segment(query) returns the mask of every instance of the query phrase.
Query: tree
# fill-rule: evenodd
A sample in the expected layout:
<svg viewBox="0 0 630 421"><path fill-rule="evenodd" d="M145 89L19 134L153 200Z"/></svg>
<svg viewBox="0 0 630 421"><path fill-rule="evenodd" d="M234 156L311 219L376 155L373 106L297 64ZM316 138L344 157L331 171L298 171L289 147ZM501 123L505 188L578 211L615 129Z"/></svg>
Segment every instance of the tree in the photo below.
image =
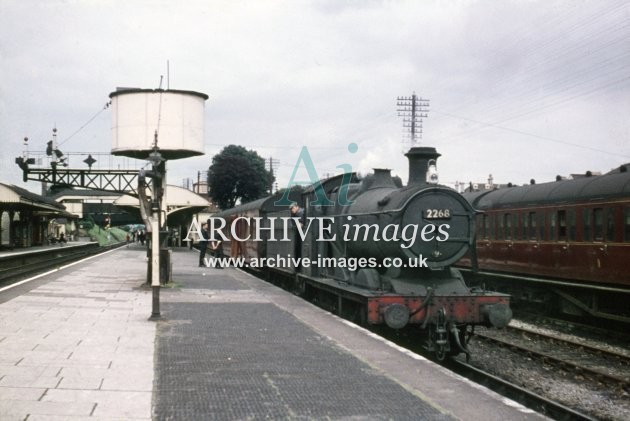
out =
<svg viewBox="0 0 630 421"><path fill-rule="evenodd" d="M256 151L248 150L241 146L229 145L218 154L213 157L208 173L208 180L209 194L213 201L222 209L233 208L239 199L243 203L261 198L268 193L268 188L274 180L270 172L265 169L265 161Z"/></svg>

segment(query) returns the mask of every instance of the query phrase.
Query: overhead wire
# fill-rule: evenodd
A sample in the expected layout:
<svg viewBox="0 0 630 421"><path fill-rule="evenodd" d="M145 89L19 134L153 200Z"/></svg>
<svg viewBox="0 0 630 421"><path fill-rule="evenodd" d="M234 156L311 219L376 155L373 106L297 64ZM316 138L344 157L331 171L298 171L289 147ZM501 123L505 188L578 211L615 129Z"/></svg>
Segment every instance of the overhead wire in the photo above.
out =
<svg viewBox="0 0 630 421"><path fill-rule="evenodd" d="M461 120L472 122L481 126L494 128L515 133L522 135L536 138L566 145L580 148L606 154L628 158L630 158L630 155L624 155L617 152L612 152L604 149L596 148L571 142L531 133L509 127L501 126L498 124L485 122L440 111L434 110L434 112L450 117ZM629 77L626 79L630 79L630 75Z"/></svg>
<svg viewBox="0 0 630 421"><path fill-rule="evenodd" d="M432 108L434 114L475 123L478 127L440 138L442 140L467 135L486 128L496 128L520 134L604 153L613 153L600 149L529 133L500 125L507 122L563 105L578 98L585 98L604 89L626 82L630 77L626 76L629 65L625 61L630 54L630 51L623 50L611 56L611 48L620 45L627 46L627 37L625 33L629 25L622 24L609 26L603 29L594 28L593 30L581 33L579 45L574 45L569 48L565 46L561 34L544 42L545 52L544 57L533 63L527 69L533 70L543 67L545 72L561 69L568 65L577 70L564 77L560 77L534 84L532 82L540 80L541 72L519 70L518 74L504 75L501 81L503 85L509 84L510 95L503 97L501 101L488 102L486 107L477 107L477 111L488 117L481 119L461 116L459 111L466 108L466 104L456 107L455 111L443 112ZM624 2L590 17L584 18L570 27L574 30L591 25L596 21L609 17L614 12L627 5ZM541 53L539 46L529 48L528 54ZM526 79L518 80L518 84L512 83L524 73L528 75ZM585 61L586 56L591 60L595 57L602 58L592 63ZM597 80L605 83L592 86ZM601 42L606 35L607 42ZM560 62L559 58L565 58L564 62ZM553 64L551 68L544 64ZM498 111L500 115L492 116ZM610 39L611 33L615 38Z"/></svg>
<svg viewBox="0 0 630 421"><path fill-rule="evenodd" d="M484 108L480 108L477 99L461 103L455 108L455 112L465 108L474 102L478 110L486 115L497 110L505 113L505 104L512 104L515 97L520 104L529 101L533 102L537 94L535 87L539 88L539 84L531 84L540 79L541 72L535 70L544 68L546 75L549 70L562 68L563 64L558 62L558 58L574 53L570 58L575 61L583 59L596 53L601 53L606 48L619 43L624 43L627 38L623 33L617 38L604 44L600 42L601 36L593 38L594 34L602 35L620 32L628 26L623 20L620 25L606 25L604 29L595 28L591 31L581 32L579 41L570 46L566 46L567 29L557 35L531 47L519 54L519 61L524 61L534 54L543 58L534 62L530 61L528 67L520 67L518 73L505 74L503 65L495 67L491 74L502 74L502 78L494 79L494 88L503 92L510 92L511 96L501 101L490 104ZM592 26L600 20L609 17L619 20L615 13L621 8L626 7L627 3L622 3L605 10L589 15L570 25L567 30L575 31L588 25ZM516 47L520 44L520 40L530 38L532 30L528 30L519 38L514 38L514 43L507 43L503 40L492 49L498 51L505 51L509 49L512 56ZM578 80L579 76L572 73L563 81L569 84L573 78ZM572 20L562 13L563 20L558 22L550 21L554 25L563 23ZM595 71L604 65L599 59L590 69ZM549 63L558 63L550 69L545 65ZM586 73L588 69L582 69L581 74ZM538 26L535 31L541 31ZM563 82L556 79L556 83ZM577 64L573 64L572 69ZM525 75L525 80L521 77Z"/></svg>
<svg viewBox="0 0 630 421"><path fill-rule="evenodd" d="M111 106L111 101L108 101L102 108L85 123L81 126L74 132L62 141L57 144L57 148L72 138L87 126L94 120L104 111L109 108L110 104Z"/></svg>
<svg viewBox="0 0 630 421"><path fill-rule="evenodd" d="M607 76L615 76L616 73L626 74L630 66L626 59L630 56L630 49L617 55L596 61L591 67L580 68L583 63L569 63L573 65L564 64L563 66L574 69L570 76L566 77L560 77L546 81L535 85L523 83L518 89L506 89L508 95L503 95L501 101L493 104L483 110L487 114L499 109L503 114L506 109L505 104L518 104L522 108L531 104L538 107L540 100L548 96L554 96L561 92L601 79ZM559 70L559 66L550 71ZM625 39L616 42L626 42Z"/></svg>

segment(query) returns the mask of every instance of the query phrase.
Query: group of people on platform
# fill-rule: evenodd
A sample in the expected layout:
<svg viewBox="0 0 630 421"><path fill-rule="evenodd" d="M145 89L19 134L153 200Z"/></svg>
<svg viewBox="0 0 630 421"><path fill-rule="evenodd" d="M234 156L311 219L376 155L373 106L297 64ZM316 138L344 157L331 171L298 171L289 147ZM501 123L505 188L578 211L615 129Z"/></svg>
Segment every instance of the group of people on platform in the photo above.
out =
<svg viewBox="0 0 630 421"><path fill-rule="evenodd" d="M136 230L138 231L133 231L129 234L127 234L126 241L127 239L127 243L134 242L140 242L142 246L143 245L144 245L147 238L146 232L143 230Z"/></svg>

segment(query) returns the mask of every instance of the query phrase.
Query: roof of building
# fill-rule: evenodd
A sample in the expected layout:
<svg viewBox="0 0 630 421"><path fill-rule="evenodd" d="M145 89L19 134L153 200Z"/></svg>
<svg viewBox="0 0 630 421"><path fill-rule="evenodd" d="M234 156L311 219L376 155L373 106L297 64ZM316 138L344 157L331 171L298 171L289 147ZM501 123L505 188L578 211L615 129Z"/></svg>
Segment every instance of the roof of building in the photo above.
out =
<svg viewBox="0 0 630 421"><path fill-rule="evenodd" d="M25 205L40 209L56 211L64 211L65 207L51 198L42 196L17 186L0 183L0 204L4 207L8 207L5 205Z"/></svg>
<svg viewBox="0 0 630 421"><path fill-rule="evenodd" d="M211 202L207 199L191 191L181 187L172 185L167 185L166 191L164 196L168 207L168 214L184 208L188 209L193 208L197 208L200 210L211 206ZM139 208L139 198L128 195L122 195L113 203L117 206Z"/></svg>
<svg viewBox="0 0 630 421"><path fill-rule="evenodd" d="M45 215L52 215L60 217L72 218L76 218L77 216L66 211L65 206L57 202L52 198L39 195L17 186L0 183L0 209L4 210L15 211L32 210L34 214Z"/></svg>
<svg viewBox="0 0 630 421"><path fill-rule="evenodd" d="M58 200L69 196L76 197L118 197L121 195L119 192L107 191L96 190L90 189L82 189L65 188L58 190L51 196L53 199Z"/></svg>

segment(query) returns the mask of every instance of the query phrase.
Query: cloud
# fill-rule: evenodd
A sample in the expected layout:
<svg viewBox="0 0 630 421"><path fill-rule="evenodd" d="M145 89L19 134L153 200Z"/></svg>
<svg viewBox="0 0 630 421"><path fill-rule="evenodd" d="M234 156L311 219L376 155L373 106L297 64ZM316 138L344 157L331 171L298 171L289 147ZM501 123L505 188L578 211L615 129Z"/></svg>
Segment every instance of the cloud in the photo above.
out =
<svg viewBox="0 0 630 421"><path fill-rule="evenodd" d="M279 184L286 183L302 146L308 146L320 172L334 172L341 162L363 170L373 167L389 167L406 180L401 118L396 115L396 97L416 93L431 100L429 116L424 119L423 145L436 147L442 156L438 164L443 181L485 180L493 172L496 182L527 182L530 178L551 179L555 174L608 169L630 159L629 131L630 29L626 22L630 7L626 2L525 1L521 2L469 1L186 1L121 1L53 0L45 2L4 0L0 24L0 74L0 128L7 144L0 168L0 180L21 184L19 171L12 159L22 153L22 137L31 138L31 150L42 150L55 124L67 150L109 152L111 115L101 109L116 86L155 88L168 83L171 88L194 90L210 94L206 106L206 157L169 162L169 182L176 184L209 166L212 155L228 144L239 144L280 161ZM356 155L346 152L350 141L360 146Z"/></svg>

